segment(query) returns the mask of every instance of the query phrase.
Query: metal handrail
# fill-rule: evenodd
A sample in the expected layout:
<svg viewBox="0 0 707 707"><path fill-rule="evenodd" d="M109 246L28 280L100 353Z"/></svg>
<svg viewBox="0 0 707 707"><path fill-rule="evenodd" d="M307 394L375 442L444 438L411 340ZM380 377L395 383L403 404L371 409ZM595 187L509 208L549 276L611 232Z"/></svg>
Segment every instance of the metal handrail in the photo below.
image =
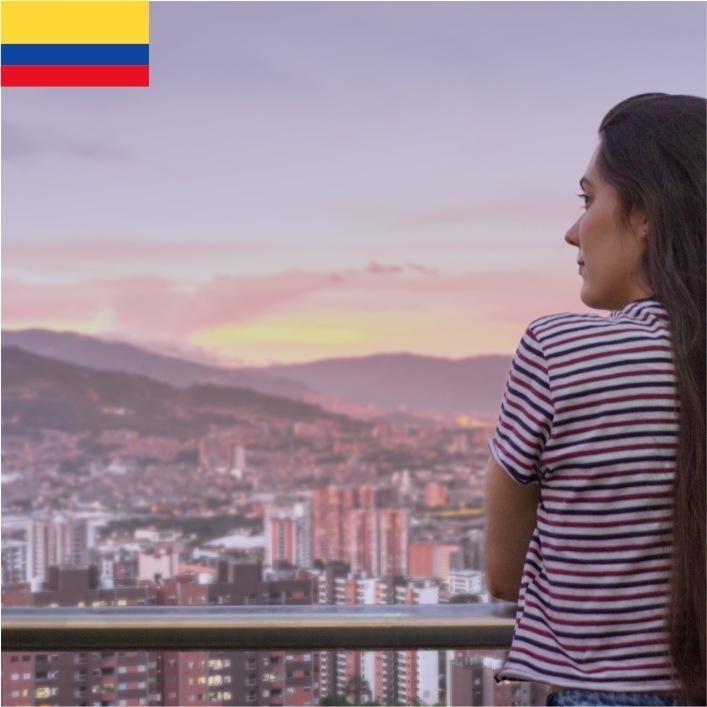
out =
<svg viewBox="0 0 707 707"><path fill-rule="evenodd" d="M191 650L322 650L499 649L509 647L513 631L515 607L512 603L488 604L349 606L318 605L314 606L248 606L57 608L7 608L2 610L2 651Z"/></svg>

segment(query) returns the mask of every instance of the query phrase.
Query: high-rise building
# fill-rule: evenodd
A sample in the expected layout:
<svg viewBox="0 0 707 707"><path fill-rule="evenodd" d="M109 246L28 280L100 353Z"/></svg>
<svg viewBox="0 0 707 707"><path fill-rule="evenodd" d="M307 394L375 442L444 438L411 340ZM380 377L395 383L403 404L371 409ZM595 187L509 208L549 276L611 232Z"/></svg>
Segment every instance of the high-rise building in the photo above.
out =
<svg viewBox="0 0 707 707"><path fill-rule="evenodd" d="M391 575L407 575L407 548L409 512L405 509L351 509L346 517L347 541L346 555L353 573L365 573L371 576L381 577Z"/></svg>
<svg viewBox="0 0 707 707"><path fill-rule="evenodd" d="M350 487L343 488L332 486L313 489L313 547L314 559L319 559L325 562L334 561L351 562L346 541L347 530L345 525L349 510L359 507L358 489Z"/></svg>
<svg viewBox="0 0 707 707"><path fill-rule="evenodd" d="M29 705L70 705L93 704L158 705L163 704L158 677L161 671L161 655L156 652L134 651L22 653L2 653L2 703L8 707L17 707Z"/></svg>
<svg viewBox="0 0 707 707"><path fill-rule="evenodd" d="M425 505L428 507L437 507L444 506L447 501L446 489L444 485L438 482L428 482L425 486Z"/></svg>
<svg viewBox="0 0 707 707"><path fill-rule="evenodd" d="M12 540L3 540L2 545L2 585L24 582L28 581L28 543Z"/></svg>
<svg viewBox="0 0 707 707"><path fill-rule="evenodd" d="M265 546L265 563L274 568L278 563L284 562L299 568L309 568L312 564L312 518L311 501L294 501L287 505L274 505L266 507L264 514Z"/></svg>
<svg viewBox="0 0 707 707"><path fill-rule="evenodd" d="M421 651L410 650L397 652L397 695L398 701L408 704L436 704L439 700L439 651ZM439 603L439 587L428 580L409 580L395 588L396 603L411 605L435 604Z"/></svg>
<svg viewBox="0 0 707 707"><path fill-rule="evenodd" d="M404 573L407 563L406 551L401 557L399 551L401 537L407 542L407 512L393 507L395 488L364 485L359 487L340 487L330 486L314 489L312 502L313 534L313 557L324 562L339 561L350 563L353 572L365 571L375 575ZM360 548L362 542L366 549Z"/></svg>
<svg viewBox="0 0 707 707"><path fill-rule="evenodd" d="M506 651L472 650L449 650L446 657L447 686L446 703L448 707L466 706L510 707L514 705L535 705L544 704L549 691L548 686L536 683L503 681L497 684L495 677L504 663Z"/></svg>
<svg viewBox="0 0 707 707"><path fill-rule="evenodd" d="M199 462L202 467L209 470L219 472L226 472L242 474L246 472L247 460L247 449L242 440L231 433L226 434L216 434L202 439L199 444Z"/></svg>
<svg viewBox="0 0 707 707"><path fill-rule="evenodd" d="M446 582L451 571L461 569L463 560L461 544L426 540L411 541L408 546L408 575L412 578L439 578Z"/></svg>
<svg viewBox="0 0 707 707"><path fill-rule="evenodd" d="M433 704L439 700L439 651L413 651L375 650L371 651L325 651L320 654L322 696L333 695L346 696L354 705L373 700L383 704L393 704L401 702L408 704L426 703ZM438 602L438 588L430 581L412 581L399 577L372 578L362 575L335 576L332 567L331 576L320 582L320 589L327 583L333 582L335 589L331 603L343 605L382 604L421 604ZM320 601L325 595L320 593Z"/></svg>
<svg viewBox="0 0 707 707"><path fill-rule="evenodd" d="M88 563L89 537L90 530L88 522L84 519L61 515L57 515L34 518L29 524L30 579L44 580L49 566L65 564L76 565L84 565Z"/></svg>
<svg viewBox="0 0 707 707"><path fill-rule="evenodd" d="M204 705L248 705L297 706L316 705L319 701L319 660L316 652L274 650L246 652L233 651L164 651L28 653L2 653L2 703L14 707L31 704ZM268 573L264 580L261 563L244 563L218 559L212 562L214 575L180 575L163 579L158 586L151 582L136 580L123 586L102 587L99 567L49 567L48 579L39 592L31 592L29 583L3 595L3 605L115 606L142 604L186 605L227 604L305 605L313 603L317 580L306 572Z"/></svg>

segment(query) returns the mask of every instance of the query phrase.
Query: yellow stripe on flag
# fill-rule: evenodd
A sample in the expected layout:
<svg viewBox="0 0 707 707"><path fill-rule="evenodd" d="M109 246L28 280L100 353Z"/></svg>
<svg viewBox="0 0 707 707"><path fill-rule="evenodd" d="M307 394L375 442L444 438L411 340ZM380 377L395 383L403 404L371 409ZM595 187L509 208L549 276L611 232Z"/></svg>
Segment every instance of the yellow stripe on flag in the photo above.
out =
<svg viewBox="0 0 707 707"><path fill-rule="evenodd" d="M3 44L149 44L149 2L145 0L2 0L2 27L1 36Z"/></svg>

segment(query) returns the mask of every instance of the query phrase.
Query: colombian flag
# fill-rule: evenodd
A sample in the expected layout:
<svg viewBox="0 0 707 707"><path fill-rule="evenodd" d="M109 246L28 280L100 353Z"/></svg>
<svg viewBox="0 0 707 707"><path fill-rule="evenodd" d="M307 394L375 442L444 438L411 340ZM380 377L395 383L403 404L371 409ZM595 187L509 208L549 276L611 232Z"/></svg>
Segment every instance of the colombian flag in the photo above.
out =
<svg viewBox="0 0 707 707"><path fill-rule="evenodd" d="M94 87L149 86L149 0L1 0L2 68L1 86L46 87Z"/></svg>

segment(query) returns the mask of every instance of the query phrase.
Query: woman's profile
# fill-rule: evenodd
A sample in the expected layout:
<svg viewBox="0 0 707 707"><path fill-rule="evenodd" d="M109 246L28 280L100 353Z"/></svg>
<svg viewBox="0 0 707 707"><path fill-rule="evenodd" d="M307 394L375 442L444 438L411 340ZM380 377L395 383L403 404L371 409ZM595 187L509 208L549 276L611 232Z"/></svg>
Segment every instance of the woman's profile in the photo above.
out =
<svg viewBox="0 0 707 707"><path fill-rule="evenodd" d="M511 365L487 470L485 552L488 589L493 595L517 603L516 626L508 659L497 679L538 681L554 686L547 705L638 705L707 704L705 693L705 488L707 481L705 463L705 100L699 97L646 94L627 99L608 112L599 129L599 143L580 182L583 213L564 238L577 252L582 301L591 308L610 311L610 315L562 313L539 318L528 326Z"/></svg>

